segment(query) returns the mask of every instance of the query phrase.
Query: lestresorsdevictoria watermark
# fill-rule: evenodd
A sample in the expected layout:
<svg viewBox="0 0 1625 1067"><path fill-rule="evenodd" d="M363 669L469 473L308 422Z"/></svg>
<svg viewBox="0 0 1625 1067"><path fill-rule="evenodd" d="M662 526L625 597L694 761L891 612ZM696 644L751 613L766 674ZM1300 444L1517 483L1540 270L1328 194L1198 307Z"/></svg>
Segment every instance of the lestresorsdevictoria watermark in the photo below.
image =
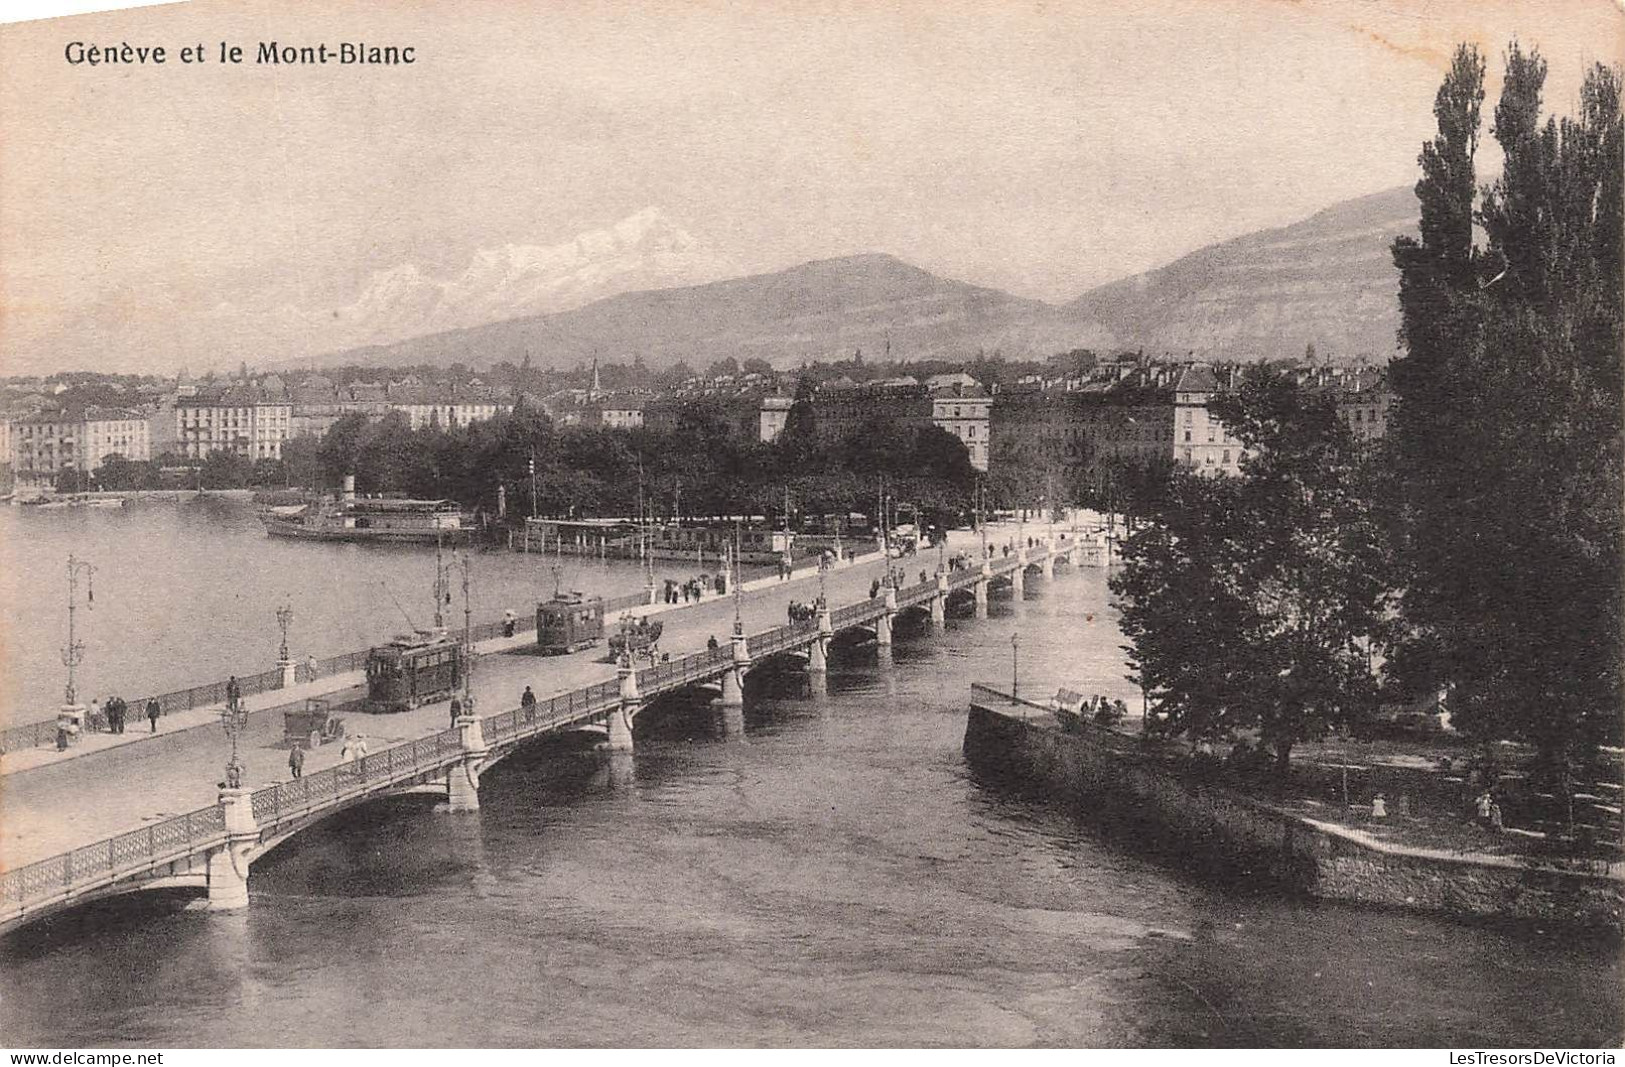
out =
<svg viewBox="0 0 1625 1067"><path fill-rule="evenodd" d="M1607 1051L1542 1050L1514 1052L1494 1052L1485 1050L1465 1051L1451 1050L1448 1063L1462 1067L1605 1067L1616 1064L1615 1053Z"/></svg>

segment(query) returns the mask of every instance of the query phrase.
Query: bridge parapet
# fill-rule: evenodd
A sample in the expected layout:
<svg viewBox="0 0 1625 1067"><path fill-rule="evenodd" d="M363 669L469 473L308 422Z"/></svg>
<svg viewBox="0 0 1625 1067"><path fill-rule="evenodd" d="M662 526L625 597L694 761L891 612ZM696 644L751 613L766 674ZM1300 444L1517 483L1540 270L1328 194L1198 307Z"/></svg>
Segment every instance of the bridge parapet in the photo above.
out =
<svg viewBox="0 0 1625 1067"><path fill-rule="evenodd" d="M137 876L155 868L222 844L227 836L223 810L217 805L190 812L0 874L0 921L5 921L50 904L68 900L122 878Z"/></svg>
<svg viewBox="0 0 1625 1067"><path fill-rule="evenodd" d="M620 684L617 679L561 694L527 708L513 709L485 717L482 727L487 744L506 743L600 715L606 710L620 703Z"/></svg>
<svg viewBox="0 0 1625 1067"><path fill-rule="evenodd" d="M350 798L375 792L401 781L440 771L464 755L461 730L450 728L429 737L415 739L303 777L261 788L252 792L251 805L255 821L263 831Z"/></svg>

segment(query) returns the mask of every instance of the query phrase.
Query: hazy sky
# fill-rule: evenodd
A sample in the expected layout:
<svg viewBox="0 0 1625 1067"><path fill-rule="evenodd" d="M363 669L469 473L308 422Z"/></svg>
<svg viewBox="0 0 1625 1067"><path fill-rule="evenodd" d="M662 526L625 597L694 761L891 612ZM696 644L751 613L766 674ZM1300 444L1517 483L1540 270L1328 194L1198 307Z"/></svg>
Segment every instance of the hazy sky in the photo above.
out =
<svg viewBox="0 0 1625 1067"><path fill-rule="evenodd" d="M219 322L290 315L313 353L331 348L316 315L354 302L376 272L411 263L435 277L460 273L476 250L513 243L551 245L655 206L720 255L751 271L862 251L883 250L938 273L1052 301L1166 261L1217 239L1295 220L1338 200L1414 182L1419 143L1432 132L1431 100L1457 40L1479 40L1491 57L1491 110L1507 39L1538 45L1551 62L1547 106L1569 111L1585 66L1625 54L1616 0L1495 3L1142 2L1021 3L998 0L829 3L464 0L454 3L193 3L0 27L0 365L12 373L73 366L195 368L272 358L246 329L222 341ZM404 67L264 67L251 62L258 41L413 45L418 62ZM68 66L62 49L70 40L166 46L165 66ZM244 45L250 61L236 67L216 63L219 40ZM210 63L181 65L180 47L205 44Z"/></svg>

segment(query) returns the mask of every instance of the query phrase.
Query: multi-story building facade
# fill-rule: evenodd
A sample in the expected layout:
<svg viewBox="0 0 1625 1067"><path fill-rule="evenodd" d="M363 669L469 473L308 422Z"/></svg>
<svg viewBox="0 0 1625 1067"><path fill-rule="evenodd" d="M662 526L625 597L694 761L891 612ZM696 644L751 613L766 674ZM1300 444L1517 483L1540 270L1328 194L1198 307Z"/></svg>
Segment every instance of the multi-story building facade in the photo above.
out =
<svg viewBox="0 0 1625 1067"><path fill-rule="evenodd" d="M511 403L499 402L493 397L482 393L460 393L456 390L448 391L422 386L391 387L385 393L386 410L404 413L412 430L434 427L449 429L493 418L501 412L511 409Z"/></svg>
<svg viewBox="0 0 1625 1067"><path fill-rule="evenodd" d="M121 409L90 408L85 412L82 431L79 437L80 448L76 463L83 469L93 471L99 468L109 456L118 455L133 461L146 461L152 458L149 423L142 413Z"/></svg>
<svg viewBox="0 0 1625 1067"><path fill-rule="evenodd" d="M1142 465L1170 461L1174 429L1174 370L1166 367L1124 368L1072 388L1033 385L997 393L990 408L990 471L997 473L1018 470L1031 478L1043 478L1043 492L1076 493L1085 487L1101 485L1112 465L1130 463ZM1041 487L1028 484L1024 493L1031 498Z"/></svg>
<svg viewBox="0 0 1625 1067"><path fill-rule="evenodd" d="M792 403L790 398L779 393L748 388L738 392L721 387L684 390L668 396L651 398L644 409L643 426L659 432L670 433L679 429L685 417L702 413L720 419L731 438L769 443L776 441L787 423Z"/></svg>
<svg viewBox="0 0 1625 1067"><path fill-rule="evenodd" d="M909 378L908 382L873 386L833 387L833 382L815 394L812 401L815 429L819 442L825 446L835 446L867 430L878 423L885 423L904 430L922 429L934 425L935 408L930 392Z"/></svg>
<svg viewBox="0 0 1625 1067"><path fill-rule="evenodd" d="M111 456L118 455L130 460L143 461L151 459L147 420L140 413L126 410L90 408L82 412L42 414L27 417L8 424L11 460L16 475L24 482L39 484L51 482L64 470L95 471Z"/></svg>
<svg viewBox="0 0 1625 1067"><path fill-rule="evenodd" d="M1197 363L1186 366L1181 373L1174 392L1174 461L1185 468L1205 474L1232 475L1239 473L1243 447L1227 426L1209 410L1209 404L1220 392L1232 390L1237 385L1235 368L1216 368Z"/></svg>
<svg viewBox="0 0 1625 1067"><path fill-rule="evenodd" d="M83 427L82 420L44 413L16 420L12 430L14 470L19 481L38 484L52 482L62 470L79 467L79 440Z"/></svg>
<svg viewBox="0 0 1625 1067"><path fill-rule="evenodd" d="M1318 368L1308 384L1334 390L1339 415L1357 441L1366 444L1383 439L1386 435L1392 398L1385 368L1355 367L1351 368Z"/></svg>
<svg viewBox="0 0 1625 1067"><path fill-rule="evenodd" d="M630 429L641 428L645 423L645 414L650 398L644 395L627 394L605 397L590 406L586 422L613 429Z"/></svg>
<svg viewBox="0 0 1625 1067"><path fill-rule="evenodd" d="M978 385L958 381L931 389L933 424L958 437L966 447L972 466L983 472L989 470L991 396Z"/></svg>
<svg viewBox="0 0 1625 1067"><path fill-rule="evenodd" d="M410 380L400 383L359 382L339 387L323 376L310 376L288 390L292 409L292 436L320 436L346 415L359 414L371 420L399 411L413 430L435 427L447 429L489 419L512 409L512 402L485 388L465 386L437 387Z"/></svg>
<svg viewBox="0 0 1625 1067"><path fill-rule="evenodd" d="M754 413L747 410L746 415L754 414L755 435L762 443L771 443L777 440L787 425L790 410L793 404L790 397L777 394L761 395L754 406Z"/></svg>
<svg viewBox="0 0 1625 1067"><path fill-rule="evenodd" d="M0 419L0 463L11 464L12 460L12 422L8 419Z"/></svg>
<svg viewBox="0 0 1625 1067"><path fill-rule="evenodd" d="M283 444L293 433L292 404L286 395L272 396L251 386L235 386L222 391L200 390L195 396L178 398L175 409L178 451L187 458L202 459L215 452L229 452L251 460L280 458Z"/></svg>

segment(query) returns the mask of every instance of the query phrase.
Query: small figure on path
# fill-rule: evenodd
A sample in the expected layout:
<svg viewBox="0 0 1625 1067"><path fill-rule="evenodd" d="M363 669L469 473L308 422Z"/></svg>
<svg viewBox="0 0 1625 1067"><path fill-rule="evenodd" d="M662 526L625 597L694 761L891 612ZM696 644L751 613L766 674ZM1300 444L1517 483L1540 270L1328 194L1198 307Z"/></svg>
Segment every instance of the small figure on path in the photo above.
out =
<svg viewBox="0 0 1625 1067"><path fill-rule="evenodd" d="M1386 801L1383 794L1377 793L1373 799L1371 813L1373 820L1384 820L1387 816Z"/></svg>
<svg viewBox="0 0 1625 1067"><path fill-rule="evenodd" d="M289 754L288 764L292 778L297 779L301 778L305 759L305 752L302 742L295 742Z"/></svg>
<svg viewBox="0 0 1625 1067"><path fill-rule="evenodd" d="M716 651L719 647L719 643L714 634L708 637L707 646L708 650Z"/></svg>
<svg viewBox="0 0 1625 1067"><path fill-rule="evenodd" d="M450 711L451 723L454 727L458 720L462 715L462 704L460 698L454 696L450 703Z"/></svg>
<svg viewBox="0 0 1625 1067"><path fill-rule="evenodd" d="M346 734L346 736L341 747L340 758L340 763L347 763L351 762L356 758L355 751L355 740Z"/></svg>
<svg viewBox="0 0 1625 1067"><path fill-rule="evenodd" d="M228 678L226 685L226 696L228 704L234 706L241 700L241 691L240 684L234 674Z"/></svg>
<svg viewBox="0 0 1625 1067"><path fill-rule="evenodd" d="M157 700L154 698L149 700L146 706L146 715L149 720L151 733L156 733L157 723L161 713L161 709Z"/></svg>
<svg viewBox="0 0 1625 1067"><path fill-rule="evenodd" d="M1502 809L1498 802L1492 799L1489 808L1488 819L1491 832L1501 833L1505 830L1503 819Z"/></svg>
<svg viewBox="0 0 1625 1067"><path fill-rule="evenodd" d="M59 723L56 733L56 748L60 753L67 750L69 743L69 735L65 726Z"/></svg>
<svg viewBox="0 0 1625 1067"><path fill-rule="evenodd" d="M88 716L89 728L94 731L100 731L104 729L105 719L102 704L99 698L94 698L91 703Z"/></svg>
<svg viewBox="0 0 1625 1067"><path fill-rule="evenodd" d="M318 661L314 654L307 655L305 664L306 670L306 682L312 682L318 679L319 668Z"/></svg>
<svg viewBox="0 0 1625 1067"><path fill-rule="evenodd" d="M1483 791L1476 800L1476 815L1479 822L1484 825L1489 825L1492 809L1494 806L1492 798L1488 791Z"/></svg>

